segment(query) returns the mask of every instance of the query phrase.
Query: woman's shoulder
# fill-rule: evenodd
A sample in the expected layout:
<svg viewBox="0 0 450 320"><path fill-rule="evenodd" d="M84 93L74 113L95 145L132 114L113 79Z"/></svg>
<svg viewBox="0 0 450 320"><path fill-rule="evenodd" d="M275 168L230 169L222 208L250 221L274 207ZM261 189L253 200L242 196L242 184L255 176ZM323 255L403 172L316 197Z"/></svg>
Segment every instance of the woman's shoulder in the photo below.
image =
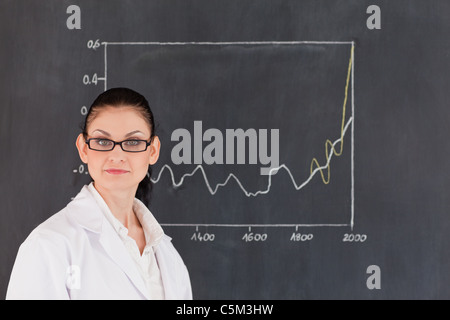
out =
<svg viewBox="0 0 450 320"><path fill-rule="evenodd" d="M67 298L67 292L64 282L66 278L68 269L76 253L84 251L78 250L84 243L80 227L72 221L71 214L72 201L67 206L51 216L35 228L31 232L25 240L20 246L17 254L8 287L8 293L7 297L11 299L43 298L47 295L52 298Z"/></svg>
<svg viewBox="0 0 450 320"><path fill-rule="evenodd" d="M30 233L25 242L36 241L42 242L49 241L53 242L58 241L67 241L76 237L78 237L82 227L77 219L81 212L89 214L95 211L88 207L92 205L86 195L87 194L83 190L70 202L62 209L52 215L40 224Z"/></svg>
<svg viewBox="0 0 450 320"><path fill-rule="evenodd" d="M69 218L67 207L65 207L58 212L54 214L47 219L41 223L33 230L31 232L24 242L24 244L33 243L61 243L61 241L65 242L71 235L75 231L74 226L71 222Z"/></svg>

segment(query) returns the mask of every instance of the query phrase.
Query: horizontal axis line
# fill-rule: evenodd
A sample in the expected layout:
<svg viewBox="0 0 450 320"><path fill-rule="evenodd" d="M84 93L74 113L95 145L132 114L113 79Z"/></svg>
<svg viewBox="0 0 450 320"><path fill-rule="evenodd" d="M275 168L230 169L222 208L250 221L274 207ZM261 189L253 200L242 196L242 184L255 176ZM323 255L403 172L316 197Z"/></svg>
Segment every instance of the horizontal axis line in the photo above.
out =
<svg viewBox="0 0 450 320"><path fill-rule="evenodd" d="M191 45L297 45L302 44L319 45L323 44L332 45L354 45L354 41L249 41L245 42L241 41L242 42L102 42L101 45L153 45L168 46Z"/></svg>
<svg viewBox="0 0 450 320"><path fill-rule="evenodd" d="M174 227L234 227L238 228L243 227L249 228L247 227L286 227L290 228L303 227L349 227L351 224L196 224L188 223L190 224L166 223L160 223L161 226Z"/></svg>

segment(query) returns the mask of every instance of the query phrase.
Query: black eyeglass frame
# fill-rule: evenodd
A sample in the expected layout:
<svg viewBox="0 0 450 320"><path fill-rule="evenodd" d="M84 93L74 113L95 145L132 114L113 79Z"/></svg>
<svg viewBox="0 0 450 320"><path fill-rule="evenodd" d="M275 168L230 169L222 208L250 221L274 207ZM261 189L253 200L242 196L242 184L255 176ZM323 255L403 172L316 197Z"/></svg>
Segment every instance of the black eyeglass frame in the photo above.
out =
<svg viewBox="0 0 450 320"><path fill-rule="evenodd" d="M115 147L116 145L120 145L121 149L125 152L135 153L144 152L145 152L150 144L151 144L152 140L148 141L147 140L129 139L118 142L114 141L110 139L100 138L91 138L87 140L84 142L88 145L89 149L96 151L105 152L112 151ZM128 141L134 141L145 142L146 146L144 150L138 151L132 151L126 150L124 149L122 144ZM106 150L102 150L94 149L90 146L90 142L93 140L99 140L108 141L113 143L113 145L110 149Z"/></svg>

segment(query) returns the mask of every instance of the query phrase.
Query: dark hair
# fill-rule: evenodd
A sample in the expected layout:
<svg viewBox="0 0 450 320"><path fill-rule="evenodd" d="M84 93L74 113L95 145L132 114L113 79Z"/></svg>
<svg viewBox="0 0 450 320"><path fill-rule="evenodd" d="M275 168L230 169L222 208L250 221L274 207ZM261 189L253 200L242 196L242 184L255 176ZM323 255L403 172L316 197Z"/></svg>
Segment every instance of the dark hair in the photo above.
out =
<svg viewBox="0 0 450 320"><path fill-rule="evenodd" d="M155 135L155 127L153 114L145 97L137 92L127 88L112 88L99 95L92 104L87 114L81 129L85 140L87 139L87 128L97 115L102 108L107 106L116 107L131 106L141 113L144 119L148 122L151 132L150 141L152 141ZM152 169L149 164L148 173L144 179L140 182L135 196L147 206L149 205L151 191L153 186L150 178L151 178Z"/></svg>

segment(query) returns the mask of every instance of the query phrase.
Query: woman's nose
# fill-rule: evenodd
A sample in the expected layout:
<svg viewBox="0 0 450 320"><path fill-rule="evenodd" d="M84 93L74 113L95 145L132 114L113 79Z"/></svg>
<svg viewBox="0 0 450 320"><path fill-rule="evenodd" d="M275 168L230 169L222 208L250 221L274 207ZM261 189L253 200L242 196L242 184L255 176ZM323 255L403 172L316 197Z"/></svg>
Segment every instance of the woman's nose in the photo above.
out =
<svg viewBox="0 0 450 320"><path fill-rule="evenodd" d="M121 146L119 145L115 145L113 149L114 150L109 151L109 155L110 161L116 160L119 161L124 161L126 157L126 152L122 150Z"/></svg>

